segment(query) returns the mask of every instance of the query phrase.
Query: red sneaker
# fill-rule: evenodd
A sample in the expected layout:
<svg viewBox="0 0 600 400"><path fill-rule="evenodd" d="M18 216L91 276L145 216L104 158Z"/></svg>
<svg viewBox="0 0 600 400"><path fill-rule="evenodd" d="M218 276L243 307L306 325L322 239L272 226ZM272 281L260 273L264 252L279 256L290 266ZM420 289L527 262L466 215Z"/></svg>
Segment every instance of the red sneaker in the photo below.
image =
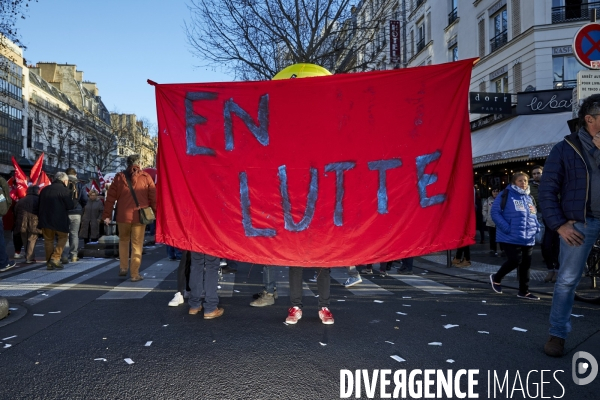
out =
<svg viewBox="0 0 600 400"><path fill-rule="evenodd" d="M288 315L285 322L288 324L296 324L302 317L302 311L299 307L295 306L288 310Z"/></svg>
<svg viewBox="0 0 600 400"><path fill-rule="evenodd" d="M322 307L318 314L323 324L334 324L334 319L332 314L330 310L326 307Z"/></svg>

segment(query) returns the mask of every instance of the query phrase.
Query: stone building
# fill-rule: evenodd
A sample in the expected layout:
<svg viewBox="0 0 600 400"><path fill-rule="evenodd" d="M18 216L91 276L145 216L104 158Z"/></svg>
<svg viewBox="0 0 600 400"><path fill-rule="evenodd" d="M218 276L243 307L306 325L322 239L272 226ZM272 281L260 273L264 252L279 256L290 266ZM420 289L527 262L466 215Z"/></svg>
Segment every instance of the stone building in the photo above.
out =
<svg viewBox="0 0 600 400"><path fill-rule="evenodd" d="M145 168L148 167L154 167L156 164L157 139L149 134L149 127L142 120L138 120L135 114L123 114L111 113L110 115L112 126L112 130L117 139L118 146L117 153L119 158L118 161L121 169L125 169L127 156L134 154L139 154L141 158L141 166Z"/></svg>

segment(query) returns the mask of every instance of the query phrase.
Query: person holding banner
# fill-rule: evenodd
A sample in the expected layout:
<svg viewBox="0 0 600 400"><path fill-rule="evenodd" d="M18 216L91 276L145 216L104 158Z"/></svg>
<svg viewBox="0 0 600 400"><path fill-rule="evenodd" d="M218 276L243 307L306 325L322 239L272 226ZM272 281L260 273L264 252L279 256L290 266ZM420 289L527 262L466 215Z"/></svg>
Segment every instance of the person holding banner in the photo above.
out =
<svg viewBox="0 0 600 400"><path fill-rule="evenodd" d="M296 324L302 317L302 306L303 281L302 277L304 268L300 267L289 267L289 278L290 298L292 306L288 311L288 315L285 322L287 324ZM319 268L317 274L317 281L319 310L318 314L323 324L334 324L334 319L332 313L328 308L330 301L330 268Z"/></svg>
<svg viewBox="0 0 600 400"><path fill-rule="evenodd" d="M188 303L190 306L189 315L197 315L204 307L204 319L212 319L217 318L223 315L224 309L218 307L219 299L217 290L219 275L220 259L217 257L197 252L191 252L190 280L189 285L191 290L191 294Z"/></svg>

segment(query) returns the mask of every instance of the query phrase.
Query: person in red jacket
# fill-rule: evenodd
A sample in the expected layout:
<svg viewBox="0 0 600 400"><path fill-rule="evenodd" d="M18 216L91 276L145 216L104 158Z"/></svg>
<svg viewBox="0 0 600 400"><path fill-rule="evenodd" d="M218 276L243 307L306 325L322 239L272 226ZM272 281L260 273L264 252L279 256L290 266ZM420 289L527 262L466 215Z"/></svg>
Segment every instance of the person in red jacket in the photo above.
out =
<svg viewBox="0 0 600 400"><path fill-rule="evenodd" d="M138 154L127 157L127 169L117 174L108 191L102 218L106 224L110 223L111 215L115 202L117 202L117 210L115 219L117 223L119 232L119 244L120 266L119 276L126 276L130 269L131 281L136 282L143 279L139 273L142 256L144 233L146 225L140 223L139 216L139 209L149 207L156 213L156 189L153 180L150 175L142 170L139 165L140 158ZM128 184L128 178L131 182L132 187L135 192L139 206L137 206ZM131 241L131 261L129 264L129 249Z"/></svg>

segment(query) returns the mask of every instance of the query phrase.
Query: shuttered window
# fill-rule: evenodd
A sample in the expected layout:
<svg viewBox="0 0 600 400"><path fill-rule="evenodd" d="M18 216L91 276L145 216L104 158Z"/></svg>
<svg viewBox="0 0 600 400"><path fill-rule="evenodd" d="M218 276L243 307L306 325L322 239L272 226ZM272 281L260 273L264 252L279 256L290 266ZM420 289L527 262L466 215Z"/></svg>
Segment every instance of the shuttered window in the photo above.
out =
<svg viewBox="0 0 600 400"><path fill-rule="evenodd" d="M485 54L485 49L486 45L485 38L485 19L484 21L483 19L479 21L478 26L479 46L479 56L484 58Z"/></svg>
<svg viewBox="0 0 600 400"><path fill-rule="evenodd" d="M521 33L521 27L520 10L521 12L520 5L520 0L512 0L512 34L513 38L517 36Z"/></svg>
<svg viewBox="0 0 600 400"><path fill-rule="evenodd" d="M522 72L521 63L519 63L513 66L513 76L514 88L513 92L515 93L523 91L522 90Z"/></svg>

